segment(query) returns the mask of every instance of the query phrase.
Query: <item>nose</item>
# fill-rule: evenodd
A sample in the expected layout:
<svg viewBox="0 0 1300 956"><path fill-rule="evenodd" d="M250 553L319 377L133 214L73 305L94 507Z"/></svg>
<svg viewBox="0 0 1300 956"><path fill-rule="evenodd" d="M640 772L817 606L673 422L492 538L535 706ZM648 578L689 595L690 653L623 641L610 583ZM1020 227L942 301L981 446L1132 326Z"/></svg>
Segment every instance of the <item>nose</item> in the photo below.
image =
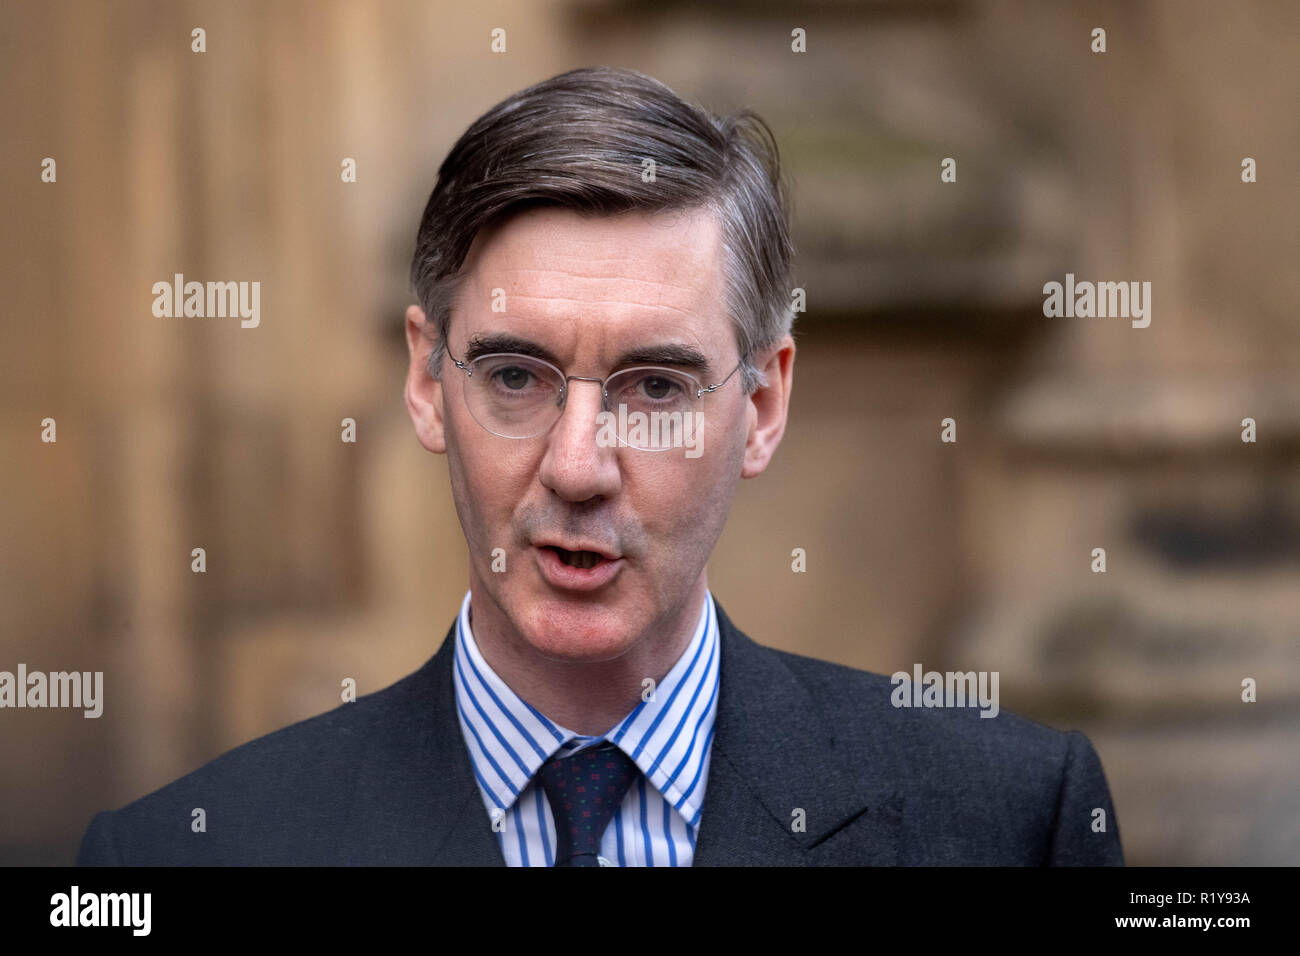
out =
<svg viewBox="0 0 1300 956"><path fill-rule="evenodd" d="M602 447L597 440L599 427L597 415L603 411L603 390L600 382L576 378L569 382L564 408L559 419L546 435L546 449L538 475L543 485L567 501L580 502L599 497L609 498L617 493L622 483L616 447Z"/></svg>

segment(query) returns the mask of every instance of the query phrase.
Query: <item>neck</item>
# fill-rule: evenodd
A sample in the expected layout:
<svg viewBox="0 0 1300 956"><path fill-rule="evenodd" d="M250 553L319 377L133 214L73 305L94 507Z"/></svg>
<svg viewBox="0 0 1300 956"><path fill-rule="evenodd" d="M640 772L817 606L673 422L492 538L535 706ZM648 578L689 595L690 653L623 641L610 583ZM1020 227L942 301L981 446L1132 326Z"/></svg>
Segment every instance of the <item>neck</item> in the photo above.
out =
<svg viewBox="0 0 1300 956"><path fill-rule="evenodd" d="M664 679L688 647L698 625L708 586L703 572L681 605L653 620L620 658L597 662L568 662L542 656L521 636L484 588L471 586L471 627L476 645L489 666L521 699L556 723L581 735L601 736L627 716L641 701L646 677L654 680L656 685Z"/></svg>

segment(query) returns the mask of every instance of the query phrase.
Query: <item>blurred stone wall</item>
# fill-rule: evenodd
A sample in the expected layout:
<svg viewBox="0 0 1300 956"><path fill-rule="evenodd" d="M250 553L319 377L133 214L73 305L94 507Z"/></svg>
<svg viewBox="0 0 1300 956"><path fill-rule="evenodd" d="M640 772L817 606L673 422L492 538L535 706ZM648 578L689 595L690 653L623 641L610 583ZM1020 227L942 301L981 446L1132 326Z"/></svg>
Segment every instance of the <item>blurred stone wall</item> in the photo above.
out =
<svg viewBox="0 0 1300 956"><path fill-rule="evenodd" d="M775 129L795 183L797 275L806 292L789 429L769 472L744 485L710 567L710 587L741 626L762 643L874 670L999 669L1004 708L1089 734L1103 757L1130 863L1272 863L1300 861L1300 726L1300 482L1297 203L1288 163L1300 140L1294 97L1300 18L1288 4L947 2L820 4L568 2L447 4L381 2L171 3L4 5L4 264L0 668L104 670L107 701L99 721L60 711L0 711L0 861L69 862L91 813L141 796L236 744L337 705L344 676L368 693L404 676L438 648L466 587L465 555L442 460L417 446L402 401L406 272L418 218L443 153L471 120L512 91L574 65L637 67L717 111L753 105ZM153 318L151 284L172 277L262 281L262 324ZM1152 323L1044 317L1042 284L1067 274L1153 283ZM1242 677L1259 680L1259 703L1240 702ZM1259 182L1241 183L1242 157L1258 159ZM507 29L507 54L489 52L492 28ZM1259 421L1259 442L1240 442L1242 418ZM1094 26L1107 28L1108 52L1089 52ZM44 156L57 158L58 183L40 182ZM44 417L57 419L58 443L39 442ZM808 573L791 573L792 548L808 551ZM358 182L340 182L342 158L357 159ZM357 420L358 443L339 441L343 418ZM957 159L957 182L939 181L943 158ZM207 30L207 53L190 51L193 27ZM207 551L207 573L190 572L193 547ZM957 443L939 442L943 418L956 420ZM792 29L807 31L807 53L791 52ZM1092 571L1096 547L1107 549L1106 574Z"/></svg>

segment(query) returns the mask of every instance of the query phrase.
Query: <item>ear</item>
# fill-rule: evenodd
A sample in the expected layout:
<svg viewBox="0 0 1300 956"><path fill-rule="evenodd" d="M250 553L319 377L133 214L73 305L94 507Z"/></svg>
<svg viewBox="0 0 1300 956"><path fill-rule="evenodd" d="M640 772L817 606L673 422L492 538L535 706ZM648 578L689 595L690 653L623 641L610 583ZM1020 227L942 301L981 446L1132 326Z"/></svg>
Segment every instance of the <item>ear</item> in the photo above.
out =
<svg viewBox="0 0 1300 956"><path fill-rule="evenodd" d="M410 359L404 395L406 406L413 422L418 440L429 451L440 454L446 452L443 409L443 391L441 382L430 375L427 366L434 342L433 332L422 309L416 305L410 305L405 313L405 331Z"/></svg>
<svg viewBox="0 0 1300 956"><path fill-rule="evenodd" d="M792 385L795 350L794 339L787 334L783 339L764 352L765 359L759 367L766 376L768 384L760 387L752 394L747 396L749 424L741 477L751 479L764 471L781 440L785 428Z"/></svg>

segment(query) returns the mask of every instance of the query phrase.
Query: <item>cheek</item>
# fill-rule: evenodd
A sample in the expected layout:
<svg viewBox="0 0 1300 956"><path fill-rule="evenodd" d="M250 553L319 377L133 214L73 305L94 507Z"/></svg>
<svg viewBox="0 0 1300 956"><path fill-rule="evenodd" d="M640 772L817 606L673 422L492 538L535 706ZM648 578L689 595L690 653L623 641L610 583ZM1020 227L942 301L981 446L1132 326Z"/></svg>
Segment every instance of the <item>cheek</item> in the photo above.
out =
<svg viewBox="0 0 1300 956"><path fill-rule="evenodd" d="M696 559L706 559L723 527L737 484L744 453L744 433L731 428L724 434L715 429L701 457L693 459L678 457L677 451L661 453L674 456L674 460L664 462L662 467L648 459L651 453L633 453L647 455L646 468L633 470L637 459L628 461L626 489L640 524L655 547L656 563L670 570L674 567L683 572Z"/></svg>
<svg viewBox="0 0 1300 956"><path fill-rule="evenodd" d="M522 447L505 446L499 441L483 440L476 434L464 434L466 427L482 431L473 420L449 423L447 457L454 502L462 527L471 546L486 553L496 546L510 547L508 536L511 515L525 491L535 466L521 457Z"/></svg>
<svg viewBox="0 0 1300 956"><path fill-rule="evenodd" d="M447 448L448 469L454 506L465 536L472 548L477 548L483 537L481 530L483 524L477 505L481 499L471 491L472 481L469 475L472 470L467 468L454 441L449 438Z"/></svg>

